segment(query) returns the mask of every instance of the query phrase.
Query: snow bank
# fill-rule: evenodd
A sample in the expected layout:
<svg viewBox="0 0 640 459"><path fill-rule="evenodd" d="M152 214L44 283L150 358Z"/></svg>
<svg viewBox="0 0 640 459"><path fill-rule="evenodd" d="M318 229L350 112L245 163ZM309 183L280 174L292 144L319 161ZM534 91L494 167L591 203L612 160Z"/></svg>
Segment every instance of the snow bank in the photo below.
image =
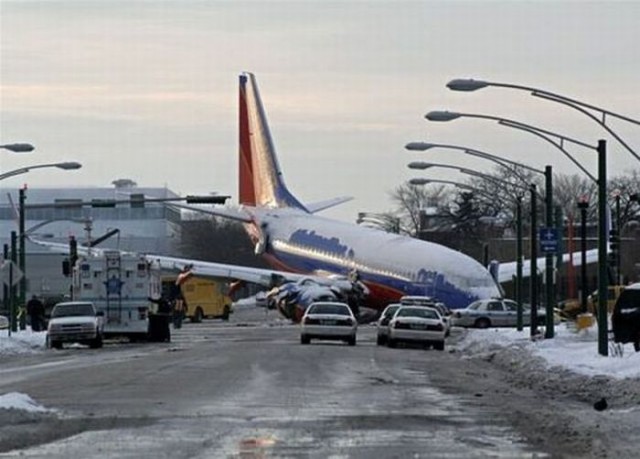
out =
<svg viewBox="0 0 640 459"><path fill-rule="evenodd" d="M0 395L0 409L11 409L22 410L30 412L48 412L49 410L38 404L26 394L15 392Z"/></svg>
<svg viewBox="0 0 640 459"><path fill-rule="evenodd" d="M585 330L577 331L568 323L562 323L555 326L555 338L531 340L528 326L521 332L511 328L478 330L470 329L463 340L455 347L469 353L481 353L492 352L502 348L511 348L520 352L529 353L542 359L550 367L561 367L573 372L589 376L603 375L618 378L640 378L640 353L635 352L632 344L621 345L609 343L609 356L605 357L598 354L598 343L597 328L593 327Z"/></svg>
<svg viewBox="0 0 640 459"><path fill-rule="evenodd" d="M8 330L0 330L0 356L3 355L26 354L39 352L45 349L46 332L34 332L29 329L12 332L10 338L9 335Z"/></svg>

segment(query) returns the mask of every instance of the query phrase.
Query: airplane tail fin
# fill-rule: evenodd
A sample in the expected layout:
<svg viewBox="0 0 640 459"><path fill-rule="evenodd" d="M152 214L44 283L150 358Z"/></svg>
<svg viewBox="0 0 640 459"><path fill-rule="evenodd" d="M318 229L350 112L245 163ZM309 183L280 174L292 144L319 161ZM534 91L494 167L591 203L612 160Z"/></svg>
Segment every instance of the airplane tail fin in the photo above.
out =
<svg viewBox="0 0 640 459"><path fill-rule="evenodd" d="M285 207L293 207L309 211L289 191L285 185L276 154L256 81L254 75L250 73L243 73L240 77L239 104L239 200L240 204L280 208Z"/></svg>

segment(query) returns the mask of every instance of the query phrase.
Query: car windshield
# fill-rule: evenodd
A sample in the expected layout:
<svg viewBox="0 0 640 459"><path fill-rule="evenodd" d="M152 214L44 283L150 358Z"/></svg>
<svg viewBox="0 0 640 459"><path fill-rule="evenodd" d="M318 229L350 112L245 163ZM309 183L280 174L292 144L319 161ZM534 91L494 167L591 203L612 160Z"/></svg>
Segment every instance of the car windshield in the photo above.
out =
<svg viewBox="0 0 640 459"><path fill-rule="evenodd" d="M400 306L390 306L384 311L383 318L387 318L393 316Z"/></svg>
<svg viewBox="0 0 640 459"><path fill-rule="evenodd" d="M76 303L74 304L60 304L55 306L50 317L54 318L58 317L81 316L95 316L95 311L91 303Z"/></svg>
<svg viewBox="0 0 640 459"><path fill-rule="evenodd" d="M439 319L438 314L435 310L426 308L402 307L397 313L396 317L416 317L430 319Z"/></svg>
<svg viewBox="0 0 640 459"><path fill-rule="evenodd" d="M350 310L346 305L336 304L332 304L328 303L326 304L315 304L310 307L309 314L323 314L346 315L350 315Z"/></svg>

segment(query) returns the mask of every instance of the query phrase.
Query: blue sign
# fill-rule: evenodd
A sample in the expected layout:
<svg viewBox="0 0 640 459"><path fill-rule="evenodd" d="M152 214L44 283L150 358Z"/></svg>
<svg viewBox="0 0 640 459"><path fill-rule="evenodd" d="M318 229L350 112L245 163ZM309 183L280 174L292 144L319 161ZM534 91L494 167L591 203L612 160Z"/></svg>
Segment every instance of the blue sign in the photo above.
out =
<svg viewBox="0 0 640 459"><path fill-rule="evenodd" d="M558 249L558 232L557 228L543 227L539 229L539 240L540 252L546 254L557 253Z"/></svg>

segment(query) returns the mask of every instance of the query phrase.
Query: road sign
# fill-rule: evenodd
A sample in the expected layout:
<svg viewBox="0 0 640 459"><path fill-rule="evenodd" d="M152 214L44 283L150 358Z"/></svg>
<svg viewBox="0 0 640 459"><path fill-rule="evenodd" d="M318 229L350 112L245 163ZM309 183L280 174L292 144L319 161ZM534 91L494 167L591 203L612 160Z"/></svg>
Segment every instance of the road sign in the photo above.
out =
<svg viewBox="0 0 640 459"><path fill-rule="evenodd" d="M2 279L3 283L9 286L14 286L20 282L24 275L17 265L11 260L3 260L0 266L0 276Z"/></svg>
<svg viewBox="0 0 640 459"><path fill-rule="evenodd" d="M557 253L558 249L558 232L557 228L543 227L539 229L539 240L540 252L546 254Z"/></svg>

